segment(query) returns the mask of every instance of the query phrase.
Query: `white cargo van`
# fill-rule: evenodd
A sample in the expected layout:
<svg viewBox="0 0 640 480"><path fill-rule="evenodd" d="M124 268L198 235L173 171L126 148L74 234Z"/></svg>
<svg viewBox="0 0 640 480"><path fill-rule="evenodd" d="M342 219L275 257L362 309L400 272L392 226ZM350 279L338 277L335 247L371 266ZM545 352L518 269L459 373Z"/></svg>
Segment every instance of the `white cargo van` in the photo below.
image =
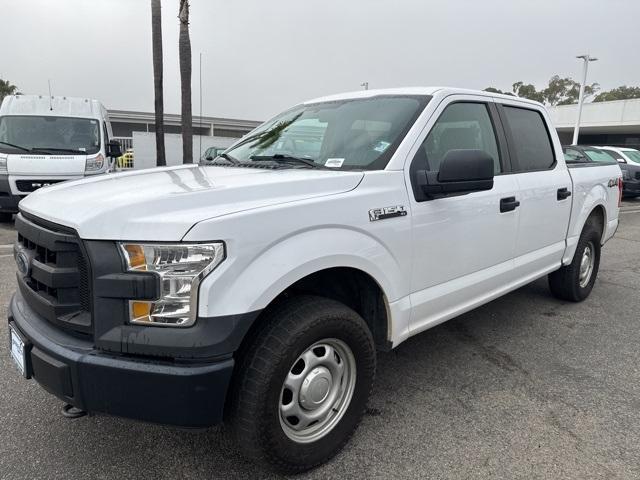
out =
<svg viewBox="0 0 640 480"><path fill-rule="evenodd" d="M26 195L44 186L67 180L105 173L112 169L114 158L120 155L120 148L117 142L111 142L112 132L105 107L96 100L81 98L40 96L36 95L13 95L5 98L0 107L0 221L10 221L12 213L18 213L18 202Z"/></svg>

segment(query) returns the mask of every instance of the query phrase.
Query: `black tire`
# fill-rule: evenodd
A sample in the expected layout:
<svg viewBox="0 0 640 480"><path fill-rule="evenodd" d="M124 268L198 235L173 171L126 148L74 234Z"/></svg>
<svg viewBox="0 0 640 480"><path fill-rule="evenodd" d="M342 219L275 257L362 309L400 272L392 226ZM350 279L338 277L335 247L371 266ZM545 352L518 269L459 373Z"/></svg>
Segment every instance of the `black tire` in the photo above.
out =
<svg viewBox="0 0 640 480"><path fill-rule="evenodd" d="M0 223L8 223L12 221L12 214L7 212L0 212Z"/></svg>
<svg viewBox="0 0 640 480"><path fill-rule="evenodd" d="M601 250L601 239L602 233L600 225L591 218L587 222L581 234L572 262L568 265L562 267L558 270L549 274L548 279L549 287L553 295L557 298L568 301L579 302L585 300L590 294L596 280L599 267ZM594 262L588 282L585 284L581 285L581 263L587 247L593 249Z"/></svg>
<svg viewBox="0 0 640 480"><path fill-rule="evenodd" d="M231 433L243 454L253 460L265 464L278 471L289 474L303 472L326 462L344 447L361 421L374 381L376 366L376 351L371 332L363 319L351 309L336 301L325 298L305 295L289 298L266 312L261 323L262 327L255 337L253 342L238 361L234 382L230 393L227 419ZM300 355L317 342L329 338L344 342L351 350L356 367L355 384L350 402L345 403L343 417L322 437L309 443L302 443L292 440L285 432L280 413L284 379L289 373Z"/></svg>

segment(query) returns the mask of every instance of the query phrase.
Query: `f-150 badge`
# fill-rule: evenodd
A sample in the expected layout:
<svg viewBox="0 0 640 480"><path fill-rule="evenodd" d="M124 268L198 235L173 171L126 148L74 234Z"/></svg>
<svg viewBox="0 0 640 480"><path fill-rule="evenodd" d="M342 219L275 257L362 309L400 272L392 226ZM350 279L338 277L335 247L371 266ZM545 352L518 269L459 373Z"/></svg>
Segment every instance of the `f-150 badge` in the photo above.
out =
<svg viewBox="0 0 640 480"><path fill-rule="evenodd" d="M397 217L406 216L407 214L405 207L401 205L393 206L372 209L369 211L369 217L370 221L374 221Z"/></svg>

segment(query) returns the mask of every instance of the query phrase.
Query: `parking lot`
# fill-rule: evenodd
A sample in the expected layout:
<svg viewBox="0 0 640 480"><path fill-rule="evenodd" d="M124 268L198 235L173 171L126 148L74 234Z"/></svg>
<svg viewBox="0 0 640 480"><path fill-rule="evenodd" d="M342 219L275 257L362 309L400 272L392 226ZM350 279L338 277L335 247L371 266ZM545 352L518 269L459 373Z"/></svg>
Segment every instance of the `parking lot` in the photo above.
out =
<svg viewBox="0 0 640 480"><path fill-rule="evenodd" d="M604 249L598 280L590 299L578 305L552 299L543 279L403 343L397 350L379 356L379 372L368 412L353 441L332 462L299 478L640 478L640 322L640 201L625 202L618 234ZM61 402L41 389L34 381L23 381L9 359L6 340L0 343L0 475L1 479L44 478L172 478L267 478L273 475L240 458L222 427L199 431L189 431L101 416L69 420L60 415ZM0 226L0 304L5 310L14 286L14 265L10 245L16 232L9 226ZM6 322L0 322L0 338L7 339Z"/></svg>

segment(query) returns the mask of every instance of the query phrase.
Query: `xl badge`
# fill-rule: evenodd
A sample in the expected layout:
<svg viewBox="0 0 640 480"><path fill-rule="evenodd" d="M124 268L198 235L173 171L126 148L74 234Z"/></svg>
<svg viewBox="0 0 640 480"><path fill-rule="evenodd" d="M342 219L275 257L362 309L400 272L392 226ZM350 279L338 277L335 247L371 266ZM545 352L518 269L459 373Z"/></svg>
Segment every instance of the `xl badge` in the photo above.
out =
<svg viewBox="0 0 640 480"><path fill-rule="evenodd" d="M32 262L32 255L22 247L16 246L14 249L14 256L17 266L18 270L23 276L27 276L30 274Z"/></svg>
<svg viewBox="0 0 640 480"><path fill-rule="evenodd" d="M370 221L374 221L397 217L406 216L407 214L404 206L400 205L396 206L392 206L373 209L369 210L369 217Z"/></svg>

